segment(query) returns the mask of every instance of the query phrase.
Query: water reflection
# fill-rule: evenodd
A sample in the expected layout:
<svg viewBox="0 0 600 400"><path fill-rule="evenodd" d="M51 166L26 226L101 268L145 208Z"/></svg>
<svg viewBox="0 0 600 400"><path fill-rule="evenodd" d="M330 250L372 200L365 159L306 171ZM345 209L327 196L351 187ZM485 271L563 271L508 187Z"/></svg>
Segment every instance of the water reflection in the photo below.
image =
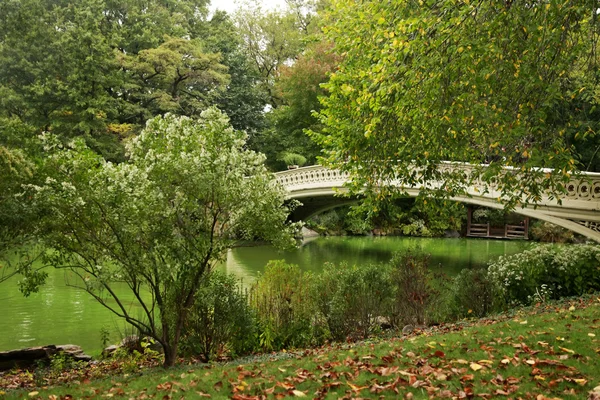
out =
<svg viewBox="0 0 600 400"><path fill-rule="evenodd" d="M71 343L80 345L87 351L98 355L101 345L100 332L102 328L109 330L111 341L119 341L122 335L132 333L131 328L83 291L66 285L65 278L71 279L74 284L73 277L63 271L49 269L47 284L28 298L24 298L18 290L16 278L3 283L0 289L0 351L26 346ZM529 244L521 242L455 239L437 239L357 237L332 237L316 239L293 251L281 252L269 246L248 247L231 250L226 261L219 268L242 278L245 285L251 284L264 269L269 260L283 259L290 263L298 264L303 270L319 272L325 262L346 262L354 264L388 262L394 251L409 247L418 247L431 254L431 266L441 265L446 274L451 275L465 268L473 268L485 265L487 261L500 255L518 252ZM129 303L134 315L139 307L126 287L117 288L123 301ZM114 304L114 300L109 300L109 304Z"/></svg>

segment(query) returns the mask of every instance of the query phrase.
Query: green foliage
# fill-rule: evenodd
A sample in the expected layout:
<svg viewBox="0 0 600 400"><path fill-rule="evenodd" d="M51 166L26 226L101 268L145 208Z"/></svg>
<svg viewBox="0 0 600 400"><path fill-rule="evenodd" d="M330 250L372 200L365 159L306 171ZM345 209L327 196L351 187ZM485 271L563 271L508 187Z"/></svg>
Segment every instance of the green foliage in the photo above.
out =
<svg viewBox="0 0 600 400"><path fill-rule="evenodd" d="M196 295L196 300L187 322L182 347L185 352L192 355L200 355L205 362L213 358L213 356L228 353L235 355L242 355L254 349L252 345L248 340L256 335L253 331L254 321L248 305L247 298L244 294L237 279L232 275L228 275L218 272L214 272L203 282Z"/></svg>
<svg viewBox="0 0 600 400"><path fill-rule="evenodd" d="M51 372L55 374L59 374L68 369L72 368L75 364L71 357L67 356L64 352L58 352L50 357L50 368Z"/></svg>
<svg viewBox="0 0 600 400"><path fill-rule="evenodd" d="M515 255L502 257L488 268L491 281L498 286L501 294L508 305L529 304L541 298L559 298L568 296L579 295L593 291L600 290L600 248L595 245L578 245L562 246L540 245L534 248Z"/></svg>
<svg viewBox="0 0 600 400"><path fill-rule="evenodd" d="M431 311L431 307L435 304L435 297L439 294L436 289L433 282L434 278L428 264L429 260L429 256L416 249L411 249L394 255L390 263L391 267L390 280L394 288L391 315L391 321L393 325L399 328L407 324L414 325L424 325L428 322Z"/></svg>
<svg viewBox="0 0 600 400"><path fill-rule="evenodd" d="M313 294L319 310L326 322L328 330L332 338L339 341L349 338L354 339L365 338L380 329L379 317L387 316L392 286L387 265L373 265L353 266L343 263L337 265L326 263L323 271L316 279Z"/></svg>
<svg viewBox="0 0 600 400"><path fill-rule="evenodd" d="M326 127L322 134L315 134L326 153L325 161L352 174L355 191L368 187L364 194L374 198L400 194L404 189L392 187L388 182L400 183L406 187L437 182L421 194L445 198L463 194L476 178L501 193L509 207L524 201L539 202L545 189L559 195L576 167L572 143L594 135L598 127L597 110L593 101L583 99L598 91L596 3L590 2L547 2L534 6L527 2L430 0L393 2L336 0L332 2L332 10L325 25L326 38L335 44L335 52L343 57L341 64L325 86L331 95L324 97L320 120ZM476 166L468 173L451 168L437 168L442 161L468 162ZM502 170L504 166L518 167L509 173ZM552 172L542 171L538 167L555 168Z"/></svg>
<svg viewBox="0 0 600 400"><path fill-rule="evenodd" d="M24 185L34 182L37 166L22 150L6 147L0 144L0 283L16 275L21 275L22 279L19 285L25 295L37 290L38 286L44 282L47 275L37 261L44 250L37 246L31 235L32 226L37 218L37 212L30 199L25 193Z"/></svg>
<svg viewBox="0 0 600 400"><path fill-rule="evenodd" d="M254 146L254 141L258 132L265 128L266 122L264 111L269 96L260 86L261 78L252 61L244 51L244 45L242 37L228 15L223 12L217 12L212 17L197 33L204 43L207 50L222 55L221 63L226 66L230 80L225 91L216 94L214 103L229 116L232 125L235 129L244 130L249 134L248 146L265 153L265 149Z"/></svg>
<svg viewBox="0 0 600 400"><path fill-rule="evenodd" d="M259 340L261 348L268 351L276 349L305 346L311 344L313 337L313 321L315 308L311 296L311 284L313 276L300 270L297 265L287 264L283 260L269 261L264 273L252 286L250 292L250 304L256 315L260 329Z"/></svg>
<svg viewBox="0 0 600 400"><path fill-rule="evenodd" d="M340 207L312 216L307 222L307 227L321 234L339 234L343 228L343 223L348 211L346 208Z"/></svg>
<svg viewBox="0 0 600 400"><path fill-rule="evenodd" d="M110 342L110 332L107 328L103 326L100 330L100 339L103 350L104 349L107 347Z"/></svg>
<svg viewBox="0 0 600 400"><path fill-rule="evenodd" d="M238 31L244 42L243 50L252 61L261 78L261 87L268 95L268 103L275 108L281 104L281 100L274 87L274 80L280 73L281 68L288 62L296 58L302 51L305 45L305 41L310 38L315 23L312 19L314 15L314 7L308 2L304 5L299 4L295 9L268 11L263 10L258 2L247 2L244 8L238 9L234 18Z"/></svg>
<svg viewBox="0 0 600 400"><path fill-rule="evenodd" d="M211 104L227 82L226 67L220 64L221 58L218 54L205 54L202 42L197 39L174 38L166 36L165 41L155 48L145 49L134 55L123 55L121 63L135 78L128 95L132 103L142 105L140 112L144 113L143 120L168 112L191 116L199 115L201 111Z"/></svg>
<svg viewBox="0 0 600 400"><path fill-rule="evenodd" d="M480 318L500 310L502 305L500 297L499 289L496 283L490 279L487 269L464 269L458 275L454 277L451 289L451 295L453 304L452 317L457 318L470 316Z"/></svg>
<svg viewBox="0 0 600 400"><path fill-rule="evenodd" d="M322 213L312 217L306 222L309 227L320 233L336 234L345 233L356 235L366 234L376 229L385 234L392 234L410 236L430 237L443 236L447 230L460 230L466 216L463 204L450 201L440 201L436 209L422 203L438 202L434 199L419 199L403 198L399 199L373 202L368 198L350 207L339 207Z"/></svg>
<svg viewBox="0 0 600 400"><path fill-rule="evenodd" d="M65 142L74 137L83 137L88 146L113 161L123 161L125 156L123 141L140 132L147 119L167 111L197 117L224 87L228 78L217 54L206 52L196 33L205 22L207 14L207 0L147 1L142 8L137 1L82 0L75 3L49 0L4 1L0 8L0 121L10 121L10 127L0 129L0 138L15 141L12 129L16 127L22 136L18 141L23 142L44 131L51 131Z"/></svg>
<svg viewBox="0 0 600 400"><path fill-rule="evenodd" d="M35 171L35 166L22 151L6 147L0 144L0 255L12 246L17 245L23 234L27 233L26 219L22 218L27 211L27 203L23 198L23 192L22 185L30 182Z"/></svg>
<svg viewBox="0 0 600 400"><path fill-rule="evenodd" d="M262 238L280 247L295 246L293 235L296 226L286 223L288 209L283 206L284 197L281 189L272 184L272 177L263 166L264 156L244 149L246 135L230 127L227 117L213 107L202 113L199 120L168 115L150 120L145 131L128 143L129 161L116 165L105 161L85 147L80 139L65 150L53 137L48 137L46 168L51 174L43 185L31 187L33 198L47 217L41 220L38 232L51 251L48 260L54 266L71 269L82 280L76 284L89 293L104 306L130 323L142 334L156 339L165 349L165 366L175 363L178 344L188 314L195 302L195 295L205 277L238 239ZM114 284L126 283L142 314L134 314L113 289Z"/></svg>
<svg viewBox="0 0 600 400"><path fill-rule="evenodd" d="M280 160L284 162L288 167L291 166L303 166L306 162L306 158L300 154L285 152L284 153L280 155Z"/></svg>
<svg viewBox="0 0 600 400"><path fill-rule="evenodd" d="M531 226L530 231L532 239L537 240L541 242L560 243L564 243L573 242L575 238L575 234L571 231L561 227L545 221L537 221Z"/></svg>
<svg viewBox="0 0 600 400"><path fill-rule="evenodd" d="M322 108L317 98L328 94L322 86L328 79L330 73L334 71L339 61L339 57L332 52L330 43L316 42L308 47L303 53L299 55L292 66L281 66L281 72L275 82L275 90L281 98L281 105L268 114L271 129L264 130L257 138L256 143L266 153L270 167L274 169L283 169L282 165L276 162L278 153L289 152L302 154L310 164L314 164L321 150L319 146L305 134L305 130L321 131L321 125L314 113Z"/></svg>

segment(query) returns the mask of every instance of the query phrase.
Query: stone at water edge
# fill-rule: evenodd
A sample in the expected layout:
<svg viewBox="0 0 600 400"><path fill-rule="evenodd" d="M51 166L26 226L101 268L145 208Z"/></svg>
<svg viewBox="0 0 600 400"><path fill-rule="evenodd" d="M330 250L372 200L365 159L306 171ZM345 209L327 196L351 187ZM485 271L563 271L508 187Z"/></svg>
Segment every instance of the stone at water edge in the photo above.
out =
<svg viewBox="0 0 600 400"><path fill-rule="evenodd" d="M34 347L0 352L0 371L10 370L14 368L25 368L35 366L40 363L49 363L52 356L62 353L73 361L79 361L88 362L92 359L90 355L85 354L80 346L70 345L51 345Z"/></svg>

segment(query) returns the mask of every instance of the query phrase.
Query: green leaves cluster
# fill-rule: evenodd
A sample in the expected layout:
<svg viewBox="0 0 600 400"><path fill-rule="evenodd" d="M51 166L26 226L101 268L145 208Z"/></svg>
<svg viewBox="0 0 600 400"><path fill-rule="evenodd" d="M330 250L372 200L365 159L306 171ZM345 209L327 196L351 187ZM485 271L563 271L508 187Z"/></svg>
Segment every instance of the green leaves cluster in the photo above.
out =
<svg viewBox="0 0 600 400"><path fill-rule="evenodd" d="M393 178L406 185L432 181L441 182L441 187L430 190L441 197L462 193L472 179L479 178L493 186L514 205L519 201L538 202L545 187L557 193L577 165L569 138L583 139L595 132L597 118L590 102L584 107L578 107L585 93L595 92L597 67L596 46L598 31L595 2L582 1L548 1L532 2L429 0L388 2L334 0L325 31L343 61L326 86L331 95L323 100L322 122L328 128L317 138L328 151L327 161L354 173L358 187L385 185ZM442 160L491 165L465 173L436 167ZM543 173L538 167L556 168L553 172ZM504 166L517 167L509 173L501 171ZM585 76L586 85L578 76Z"/></svg>
<svg viewBox="0 0 600 400"><path fill-rule="evenodd" d="M3 143L14 136L15 127L22 132L19 138L21 142L44 131L50 131L63 138L84 137L89 146L111 160L122 160L125 152L119 141L139 132L148 118L167 112L195 116L213 102L228 81L227 71L219 55L206 50L197 33L205 22L207 0L167 1L149 1L143 5L135 1L86 0L74 3L44 0L5 1L0 7L0 137Z"/></svg>

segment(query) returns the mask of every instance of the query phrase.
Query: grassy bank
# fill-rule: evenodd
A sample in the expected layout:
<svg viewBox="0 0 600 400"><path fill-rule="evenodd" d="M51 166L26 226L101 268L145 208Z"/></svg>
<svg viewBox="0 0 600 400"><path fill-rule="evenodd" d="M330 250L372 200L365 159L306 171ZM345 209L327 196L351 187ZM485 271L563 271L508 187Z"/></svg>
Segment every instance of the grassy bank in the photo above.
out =
<svg viewBox="0 0 600 400"><path fill-rule="evenodd" d="M406 337L327 346L303 351L260 356L227 365L181 365L174 369L151 368L142 373L133 373L105 379L76 381L53 388L44 387L5 391L6 398L76 399L109 397L133 399L225 398L248 399L295 397L344 399L393 397L414 398L489 398L496 397L541 399L586 398L600 383L600 296L590 296L516 310L509 315L437 327Z"/></svg>

